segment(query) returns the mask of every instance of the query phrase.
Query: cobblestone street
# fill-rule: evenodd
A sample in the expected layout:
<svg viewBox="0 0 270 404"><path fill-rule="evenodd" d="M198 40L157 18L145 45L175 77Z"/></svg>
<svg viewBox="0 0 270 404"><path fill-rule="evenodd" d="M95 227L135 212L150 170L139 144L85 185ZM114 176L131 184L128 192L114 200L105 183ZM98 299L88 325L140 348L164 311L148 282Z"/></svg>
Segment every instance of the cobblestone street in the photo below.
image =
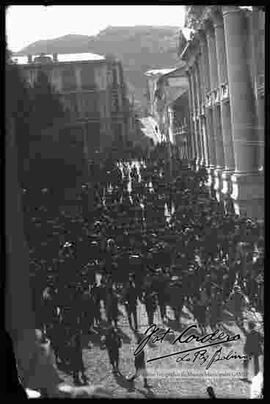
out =
<svg viewBox="0 0 270 404"><path fill-rule="evenodd" d="M120 316L119 325L123 343L120 353L120 371L122 376L114 375L111 370L106 349L101 349L99 336L84 336L84 361L87 369L86 373L91 383L102 384L112 392L114 398L128 397L133 398L149 398L153 397L160 398L164 397L169 398L207 398L206 388L210 385L214 388L217 398L249 398L249 384L240 380L243 376L242 367L242 360L236 359L221 361L212 365L206 373L205 365L200 365L197 359L195 363L175 363L178 355L148 363L147 367L150 389L144 389L142 379L138 378L133 386L124 379L134 373L133 354L137 346L135 337L128 324L126 316ZM156 357L196 347L198 343L191 342L187 344L176 345L172 346L172 341L178 336L180 331L185 329L189 325L194 324L193 317L189 310L184 308L181 318L182 328L177 331L170 320L162 326L164 331L168 328L175 329L174 335L168 337L161 343L147 345L146 352L147 360ZM239 333L241 337L239 341L222 344L222 353L225 355L232 351L234 354L243 355L243 345L245 338L242 332L231 319L229 313L225 311L222 324L223 330L232 335ZM143 305L139 303L138 310L139 333L143 333L148 329L147 316ZM60 371L60 375L66 381L72 384L72 377ZM160 315L157 311L154 320L158 327L162 327ZM209 359L219 347L208 348ZM253 377L253 367L251 362L249 368L249 377ZM168 317L174 318L168 306L167 313ZM251 318L251 313L246 313L246 318ZM124 314L124 307L120 306ZM190 358L194 358L192 351ZM260 362L262 367L262 356Z"/></svg>

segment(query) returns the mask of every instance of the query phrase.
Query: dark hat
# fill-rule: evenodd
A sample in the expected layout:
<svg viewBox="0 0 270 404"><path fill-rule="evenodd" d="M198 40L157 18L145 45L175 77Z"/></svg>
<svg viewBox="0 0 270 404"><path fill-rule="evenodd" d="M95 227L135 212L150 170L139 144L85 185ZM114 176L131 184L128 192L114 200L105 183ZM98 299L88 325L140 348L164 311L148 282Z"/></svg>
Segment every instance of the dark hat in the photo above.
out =
<svg viewBox="0 0 270 404"><path fill-rule="evenodd" d="M250 321L249 320L248 325L250 329L254 329L256 326L255 322L254 321Z"/></svg>

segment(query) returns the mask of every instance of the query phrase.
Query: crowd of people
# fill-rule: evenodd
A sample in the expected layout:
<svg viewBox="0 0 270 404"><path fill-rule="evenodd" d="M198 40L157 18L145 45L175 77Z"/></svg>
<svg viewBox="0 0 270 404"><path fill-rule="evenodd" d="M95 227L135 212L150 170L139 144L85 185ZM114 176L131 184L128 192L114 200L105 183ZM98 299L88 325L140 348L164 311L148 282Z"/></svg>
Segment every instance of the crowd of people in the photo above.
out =
<svg viewBox="0 0 270 404"><path fill-rule="evenodd" d="M245 307L263 314L263 278L264 240L260 222L245 216L241 217L230 211L224 211L224 203L218 202L207 186L207 172L203 169L196 170L175 157L171 166L160 150L156 150L142 160L115 160L108 158L91 166L91 181L87 190L88 196L81 212L77 217L72 217L63 212L48 218L46 207L29 216L29 235L31 287L33 294L33 307L36 317L36 328L42 331L44 340L50 339L58 365L68 364L72 370L75 384L87 382L83 360L81 338L83 334L99 333L101 341L108 350L108 356L114 372L119 371L119 350L122 344L118 332L118 322L122 307L132 331L139 333L138 303L144 305L149 325L169 319L169 306L174 314L173 322L181 323L181 312L186 305L204 334L208 326L213 330L219 326L225 308L231 311L239 325L243 327L243 314Z"/></svg>

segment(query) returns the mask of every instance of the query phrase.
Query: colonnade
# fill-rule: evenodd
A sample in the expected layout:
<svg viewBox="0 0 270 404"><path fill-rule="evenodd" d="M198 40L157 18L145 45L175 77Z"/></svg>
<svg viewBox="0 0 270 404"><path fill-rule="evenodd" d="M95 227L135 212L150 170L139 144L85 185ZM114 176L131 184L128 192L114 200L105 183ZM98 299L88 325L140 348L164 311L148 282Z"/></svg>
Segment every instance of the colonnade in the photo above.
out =
<svg viewBox="0 0 270 404"><path fill-rule="evenodd" d="M181 55L182 59L186 61L186 71L189 81L189 89L191 120L192 152L198 167L203 166L208 170L209 184L215 189L217 198L224 201L225 207L227 199L232 198L235 212L239 214L246 213L251 217L263 218L264 190L263 160L264 154L264 144L263 140L264 124L264 61L264 13L261 9L254 7L250 11L237 6L205 6L192 38Z"/></svg>

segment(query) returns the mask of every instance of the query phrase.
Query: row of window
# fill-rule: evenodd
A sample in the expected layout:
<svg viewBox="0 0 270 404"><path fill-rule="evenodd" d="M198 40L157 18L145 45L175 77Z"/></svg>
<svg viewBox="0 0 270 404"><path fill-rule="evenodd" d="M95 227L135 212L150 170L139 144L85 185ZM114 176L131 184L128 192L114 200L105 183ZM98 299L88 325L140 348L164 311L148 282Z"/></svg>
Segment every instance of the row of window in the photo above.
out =
<svg viewBox="0 0 270 404"><path fill-rule="evenodd" d="M89 90L97 88L97 83L102 89L106 89L107 84L117 85L121 83L122 78L119 69L113 69L111 73L109 71L106 78L106 71L103 69L98 70L98 74L96 77L95 67L90 65L85 66L81 66L80 69L74 70L71 66L66 69L61 71L62 81L62 89L67 91L71 91L76 90L77 87L81 87L81 89Z"/></svg>
<svg viewBox="0 0 270 404"><path fill-rule="evenodd" d="M83 117L89 117L97 115L99 112L99 107L97 98L95 93L89 93L87 94L69 94L71 95L64 97L64 101L66 108L70 110L72 114L75 114L76 116Z"/></svg>
<svg viewBox="0 0 270 404"><path fill-rule="evenodd" d="M49 70L45 73L48 75L49 80L58 91L76 91L79 87L83 90L93 90L97 88L97 84L102 89L106 89L107 85L117 86L123 82L123 75L121 70L117 66L107 72L107 77L106 75L106 71L103 67L97 70L97 67L93 65L83 65L79 67L70 66ZM37 78L37 68L32 70L28 70L26 74L27 80L32 86ZM96 77L96 72L98 73Z"/></svg>

